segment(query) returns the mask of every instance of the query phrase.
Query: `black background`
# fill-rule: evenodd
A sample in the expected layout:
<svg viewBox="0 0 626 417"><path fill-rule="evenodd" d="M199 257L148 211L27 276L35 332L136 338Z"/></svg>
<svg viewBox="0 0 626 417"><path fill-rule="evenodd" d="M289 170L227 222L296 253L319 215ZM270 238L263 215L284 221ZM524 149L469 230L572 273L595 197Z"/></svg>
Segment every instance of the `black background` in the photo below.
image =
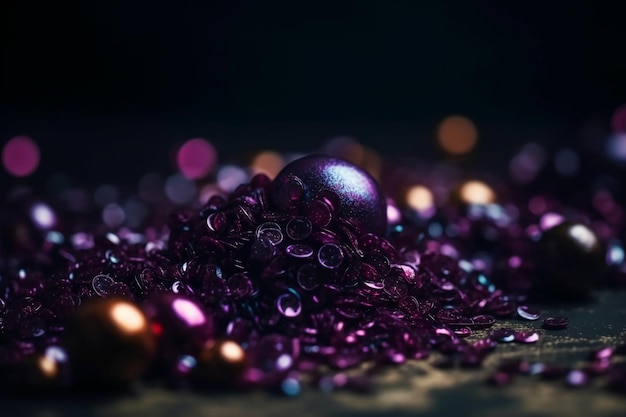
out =
<svg viewBox="0 0 626 417"><path fill-rule="evenodd" d="M28 134L38 141L42 149L42 166L33 181L49 172L62 170L85 181L120 181L150 170L169 169L169 153L176 142L198 135L211 139L224 160L250 149L309 150L336 134L351 134L382 152L404 152L408 140L411 152L426 152L431 130L442 117L454 113L465 114L477 122L484 144L540 138L543 131L569 135L591 117L609 117L611 110L626 101L626 54L624 46L623 7L604 2L578 0L534 2L468 1L267 0L249 1L224 0L186 1L108 0L2 0L0 12L0 131L2 142L17 134Z"/></svg>

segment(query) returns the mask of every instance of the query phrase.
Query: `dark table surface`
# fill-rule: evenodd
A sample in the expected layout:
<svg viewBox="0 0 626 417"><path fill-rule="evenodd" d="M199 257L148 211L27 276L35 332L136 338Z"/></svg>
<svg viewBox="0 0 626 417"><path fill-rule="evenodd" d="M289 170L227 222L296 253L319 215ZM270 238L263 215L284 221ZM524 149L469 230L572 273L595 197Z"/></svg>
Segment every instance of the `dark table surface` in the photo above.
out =
<svg viewBox="0 0 626 417"><path fill-rule="evenodd" d="M497 322L496 326L503 326L540 331L542 338L535 344L500 344L482 367L475 369L444 369L433 366L436 356L422 361L409 362L401 366L391 366L375 376L373 391L368 394L338 391L326 393L306 387L300 396L289 398L264 392L232 393L202 393L151 388L138 388L131 393L113 397L83 396L43 399L2 397L0 401L1 415L50 417L65 416L249 416L407 416L411 415L462 416L626 416L626 395L607 391L603 378L598 378L585 388L570 388L562 380L546 381L533 376L520 376L510 385L501 388L488 385L484 381L497 364L506 359L519 358L532 362L547 362L572 367L580 367L591 350L606 346L616 346L626 338L626 291L596 291L592 300L577 304L542 306L543 315L563 315L569 317L570 325L566 330L541 330L541 320L532 322L515 320ZM626 360L623 356L616 356L615 361Z"/></svg>

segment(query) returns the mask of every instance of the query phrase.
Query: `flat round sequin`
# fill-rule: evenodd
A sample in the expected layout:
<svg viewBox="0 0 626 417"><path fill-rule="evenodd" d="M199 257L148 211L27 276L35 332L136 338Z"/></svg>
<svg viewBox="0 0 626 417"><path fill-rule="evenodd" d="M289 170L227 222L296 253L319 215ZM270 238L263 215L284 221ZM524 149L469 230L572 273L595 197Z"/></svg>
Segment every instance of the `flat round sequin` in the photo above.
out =
<svg viewBox="0 0 626 417"><path fill-rule="evenodd" d="M559 330L566 329L569 324L569 320L565 317L559 316L554 317L548 317L543 320L542 327L548 330Z"/></svg>
<svg viewBox="0 0 626 417"><path fill-rule="evenodd" d="M313 290L321 284L321 280L320 271L317 265L313 264L304 264L298 268L296 275L297 281L301 288L308 291Z"/></svg>
<svg viewBox="0 0 626 417"><path fill-rule="evenodd" d="M335 269L340 266L344 259L344 254L342 249L337 245L333 243L328 243L321 246L318 251L317 257L319 264L325 268L331 269Z"/></svg>
<svg viewBox="0 0 626 417"><path fill-rule="evenodd" d="M295 295L291 293L286 293L279 296L276 301L277 308L280 313L281 314L286 317L289 318L297 317L301 313L302 309L302 305L299 298Z"/></svg>
<svg viewBox="0 0 626 417"><path fill-rule="evenodd" d="M312 229L312 223L308 218L304 217L295 217L290 219L286 226L286 232L289 238L293 240L301 240L305 239L311 235Z"/></svg>
<svg viewBox="0 0 626 417"><path fill-rule="evenodd" d="M307 245L303 244L290 244L285 249L285 253L290 256L297 258L306 258L311 257L314 253L313 248Z"/></svg>
<svg viewBox="0 0 626 417"><path fill-rule="evenodd" d="M523 305L519 306L518 306L516 310L518 315L519 316L524 319L532 321L537 320L542 317L541 316L541 312L537 309L528 306Z"/></svg>

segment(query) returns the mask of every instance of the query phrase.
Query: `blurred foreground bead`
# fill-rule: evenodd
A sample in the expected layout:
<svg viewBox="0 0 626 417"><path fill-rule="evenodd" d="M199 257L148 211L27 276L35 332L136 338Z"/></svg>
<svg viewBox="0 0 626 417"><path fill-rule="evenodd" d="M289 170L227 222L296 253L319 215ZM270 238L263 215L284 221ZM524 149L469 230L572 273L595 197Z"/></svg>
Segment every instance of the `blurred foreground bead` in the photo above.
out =
<svg viewBox="0 0 626 417"><path fill-rule="evenodd" d="M605 272L606 267L603 248L598 238L593 231L583 224L566 221L544 232L539 242L537 258L539 263L538 267L541 272L541 280L538 285L551 295L561 298L582 298L588 295Z"/></svg>
<svg viewBox="0 0 626 417"><path fill-rule="evenodd" d="M116 298L90 299L78 309L68 325L65 341L73 374L78 384L109 388L117 388L136 381L143 373L153 358L155 347L154 339L149 327L149 323L143 312L131 302Z"/></svg>
<svg viewBox="0 0 626 417"><path fill-rule="evenodd" d="M160 294L143 303L141 307L149 321L149 327L157 342L157 360L163 363L171 365L182 355L188 355L197 356L207 341L214 336L215 328L213 317L208 316L197 302L186 297L176 294Z"/></svg>
<svg viewBox="0 0 626 417"><path fill-rule="evenodd" d="M221 387L225 387L233 385L242 374L247 365L247 360L246 353L238 343L231 340L218 340L207 343L198 358L197 364L194 370L193 377L197 384Z"/></svg>
<svg viewBox="0 0 626 417"><path fill-rule="evenodd" d="M68 380L67 364L50 355L36 354L24 359L23 361L8 369L3 370L4 375L2 383L3 390L7 390L15 393L19 395L44 395L53 393L67 386Z"/></svg>
<svg viewBox="0 0 626 417"><path fill-rule="evenodd" d="M274 204L281 210L287 210L295 203L314 204L320 201L330 204L332 212L335 217L348 222L352 224L358 232L362 234L370 232L378 234L384 234L387 223L386 211L387 207L385 197L379 185L373 177L362 169L350 162L340 159L322 155L309 155L291 162L278 174L273 183L272 196ZM329 198L322 198L326 193Z"/></svg>

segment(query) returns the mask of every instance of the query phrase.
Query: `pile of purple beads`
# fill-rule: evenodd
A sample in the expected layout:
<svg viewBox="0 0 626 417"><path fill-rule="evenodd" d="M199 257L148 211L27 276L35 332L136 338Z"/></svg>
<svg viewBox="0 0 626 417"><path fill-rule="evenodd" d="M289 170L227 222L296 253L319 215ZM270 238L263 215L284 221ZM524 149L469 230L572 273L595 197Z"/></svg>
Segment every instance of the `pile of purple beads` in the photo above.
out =
<svg viewBox="0 0 626 417"><path fill-rule="evenodd" d="M575 275L594 270L612 284L624 283L623 263L606 267L604 243L615 244L620 232L608 233L601 219L588 226L582 218L563 217L541 227L542 216L519 212L513 217L499 206L453 204L428 221L406 217L387 225L388 200L376 181L357 166L333 157L309 156L289 164L273 181L261 173L226 196L215 195L200 207L182 207L172 212L163 233L97 231L70 235L48 231L28 257L14 253L3 259L0 284L0 381L4 387L49 390L121 386L140 381L160 381L173 386L276 389L288 395L298 395L305 381L325 390L344 388L370 389L368 378L343 372L367 364L391 365L439 354L447 366L478 367L499 343L537 343L540 333L500 328L475 335L476 330L489 329L500 319L514 317L534 321L542 315L528 303L536 296L556 289L576 298L585 294L598 282L582 277L569 286L556 277L549 288L542 288L535 276L555 275L552 266L562 254L579 257ZM626 370L609 364L612 356L621 352L619 347L598 352L593 363L600 365L563 374L575 386L587 381L587 373L610 375L609 386L625 393ZM516 374L548 373L552 371L519 362L503 364L489 381L504 385ZM547 317L542 324L545 330L564 329L568 323L565 317ZM497 253L490 265L477 255L487 250ZM115 314L125 312L122 320Z"/></svg>

